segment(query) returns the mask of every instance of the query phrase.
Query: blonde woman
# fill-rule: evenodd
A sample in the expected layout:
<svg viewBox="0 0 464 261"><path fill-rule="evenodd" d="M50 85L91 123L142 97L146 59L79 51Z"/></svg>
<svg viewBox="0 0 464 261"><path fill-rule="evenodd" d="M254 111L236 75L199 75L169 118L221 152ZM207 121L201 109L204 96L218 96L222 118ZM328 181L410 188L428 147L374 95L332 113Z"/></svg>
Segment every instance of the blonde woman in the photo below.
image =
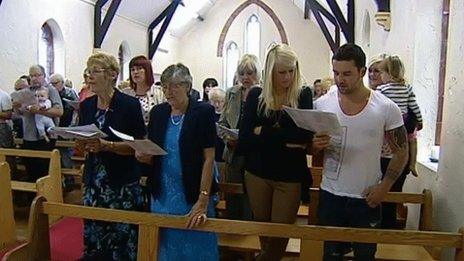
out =
<svg viewBox="0 0 464 261"><path fill-rule="evenodd" d="M233 129L239 129L243 118L245 102L249 92L254 86L258 86L261 78L261 68L257 56L250 54L246 54L240 59L236 73L238 84L228 89L226 95L224 109L219 121L219 125ZM223 136L224 143L226 145L222 156L225 161L226 169L226 182L235 183L243 183L244 171L244 166L245 158L236 150L238 139L228 136ZM246 194L238 195L226 195L227 207L226 217L229 219L246 220L251 220L251 211L248 198Z"/></svg>
<svg viewBox="0 0 464 261"><path fill-rule="evenodd" d="M313 108L311 88L302 88L299 65L297 56L287 45L277 44L268 51L265 64L262 88L254 88L250 90L246 101L244 114L239 136L239 149L245 154L245 184L255 221L282 223L291 224L295 222L300 201L301 187L302 182L311 182L311 176L307 166L305 150L312 139L312 133L297 127L290 117L282 110L283 106L305 109ZM256 260L280 260L284 254L288 239L281 238L260 237L261 251Z"/></svg>
<svg viewBox="0 0 464 261"><path fill-rule="evenodd" d="M95 124L102 131L108 135L105 139L89 139L77 141L77 147L86 152L85 167L83 178L84 185L83 200L83 205L87 206L127 210L141 210L143 198L142 189L139 184L140 174L134 155L134 151L111 131L110 127L132 136L137 139L143 139L146 133L140 105L137 99L124 94L115 88L119 70L119 66L115 57L102 53L98 53L88 57L86 73L88 78L87 82L91 91L96 94L86 99L80 103L79 116L79 125ZM84 220L84 260L137 260L137 226L128 224L114 223L92 220Z"/></svg>
<svg viewBox="0 0 464 261"><path fill-rule="evenodd" d="M370 59L368 66L368 72L369 88L373 90L376 90L378 86L382 85L383 83L381 77L381 71L380 67L381 63L384 59L388 57L388 55L383 53L375 56Z"/></svg>
<svg viewBox="0 0 464 261"><path fill-rule="evenodd" d="M394 102L400 108L408 135L409 149L409 159L408 164L403 171L401 175L395 182L390 191L401 192L407 175L411 172L414 176L418 175L415 167L417 154L417 140L415 136L415 130L422 130L422 118L421 113L411 86L407 86L404 78L405 70L404 65L399 57L395 55L389 56L380 62L379 66L381 79L384 84L377 87L377 91L383 94ZM382 205L382 228L392 229L397 228L396 209L396 204L387 203ZM382 150L381 163L382 173L385 175L387 167L393 156L391 149L388 145L384 145Z"/></svg>

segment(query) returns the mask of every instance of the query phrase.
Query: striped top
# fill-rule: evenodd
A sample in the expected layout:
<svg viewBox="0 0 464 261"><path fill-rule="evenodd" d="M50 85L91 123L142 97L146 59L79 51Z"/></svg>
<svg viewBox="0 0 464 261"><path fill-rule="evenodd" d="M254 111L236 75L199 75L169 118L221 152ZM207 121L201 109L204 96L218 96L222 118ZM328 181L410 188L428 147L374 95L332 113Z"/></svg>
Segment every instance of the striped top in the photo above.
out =
<svg viewBox="0 0 464 261"><path fill-rule="evenodd" d="M416 101L416 97L413 91L411 86L406 86L401 84L395 83L387 83L389 84L382 85L377 88L377 92L378 91L383 94L390 99L396 104L397 104L403 114L406 114L408 112L408 108L415 114L417 122L422 122L422 118L420 109Z"/></svg>

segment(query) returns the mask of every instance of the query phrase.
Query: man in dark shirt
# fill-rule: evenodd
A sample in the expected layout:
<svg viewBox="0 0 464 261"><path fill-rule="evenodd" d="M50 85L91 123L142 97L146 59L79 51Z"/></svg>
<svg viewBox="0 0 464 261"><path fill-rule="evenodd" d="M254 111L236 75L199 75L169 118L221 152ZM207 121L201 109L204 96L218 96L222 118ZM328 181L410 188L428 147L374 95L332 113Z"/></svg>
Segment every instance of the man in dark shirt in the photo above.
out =
<svg viewBox="0 0 464 261"><path fill-rule="evenodd" d="M64 77L59 74L54 74L50 76L50 83L58 92L62 102L63 106L63 114L60 118L59 125L61 127L69 127L72 123L75 109L71 104L72 101L78 101L78 96L75 91L69 88L64 85ZM72 148L59 148L61 156L61 164L63 168L73 168L73 163L71 159L72 153ZM64 180L65 187L71 187L72 184L74 184L74 179L70 176L66 176Z"/></svg>

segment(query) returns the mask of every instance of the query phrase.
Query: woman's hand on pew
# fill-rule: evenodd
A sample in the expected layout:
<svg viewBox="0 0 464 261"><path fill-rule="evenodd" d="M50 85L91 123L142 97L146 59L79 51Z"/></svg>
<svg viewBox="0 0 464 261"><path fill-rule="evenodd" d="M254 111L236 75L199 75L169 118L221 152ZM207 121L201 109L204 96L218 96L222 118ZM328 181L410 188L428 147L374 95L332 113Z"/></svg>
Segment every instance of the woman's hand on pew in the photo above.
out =
<svg viewBox="0 0 464 261"><path fill-rule="evenodd" d="M381 183L376 185L369 187L364 190L363 195L366 199L366 201L369 206L369 207L374 208L380 205L383 199L386 195L390 189L391 188Z"/></svg>
<svg viewBox="0 0 464 261"><path fill-rule="evenodd" d="M200 195L197 201L193 206L191 210L188 215L189 219L188 218L187 226L188 228L192 228L197 227L207 222L207 214L206 216L209 198L209 196L201 195Z"/></svg>
<svg viewBox="0 0 464 261"><path fill-rule="evenodd" d="M327 132L319 132L315 134L313 138L312 145L313 151L316 152L322 150L326 148L330 145L330 141L331 137L329 136Z"/></svg>

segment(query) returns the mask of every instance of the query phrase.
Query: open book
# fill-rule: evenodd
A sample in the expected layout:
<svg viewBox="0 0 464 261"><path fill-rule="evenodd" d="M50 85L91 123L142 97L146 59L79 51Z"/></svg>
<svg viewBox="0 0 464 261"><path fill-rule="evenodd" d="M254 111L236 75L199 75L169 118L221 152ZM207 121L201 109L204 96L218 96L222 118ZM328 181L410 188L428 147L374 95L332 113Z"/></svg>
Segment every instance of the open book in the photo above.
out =
<svg viewBox="0 0 464 261"><path fill-rule="evenodd" d="M65 139L83 139L104 138L108 136L98 128L94 123L90 125L71 127L54 127L49 130L49 134L53 137L55 137L59 136Z"/></svg>
<svg viewBox="0 0 464 261"><path fill-rule="evenodd" d="M108 128L116 135L116 136L120 138L127 144L136 151L140 153L151 155L165 155L168 153L150 140L146 139L138 140L131 136L116 130L111 127Z"/></svg>
<svg viewBox="0 0 464 261"><path fill-rule="evenodd" d="M11 98L13 102L19 103L23 106L21 107L27 107L28 105L37 104L37 100L34 92L29 90L30 89L23 89L21 90L15 91L10 94Z"/></svg>
<svg viewBox="0 0 464 261"><path fill-rule="evenodd" d="M239 136L239 130L237 129L230 129L226 127L222 126L217 123L216 122L217 134L220 138L221 137L225 135L230 137L232 139L238 140Z"/></svg>

